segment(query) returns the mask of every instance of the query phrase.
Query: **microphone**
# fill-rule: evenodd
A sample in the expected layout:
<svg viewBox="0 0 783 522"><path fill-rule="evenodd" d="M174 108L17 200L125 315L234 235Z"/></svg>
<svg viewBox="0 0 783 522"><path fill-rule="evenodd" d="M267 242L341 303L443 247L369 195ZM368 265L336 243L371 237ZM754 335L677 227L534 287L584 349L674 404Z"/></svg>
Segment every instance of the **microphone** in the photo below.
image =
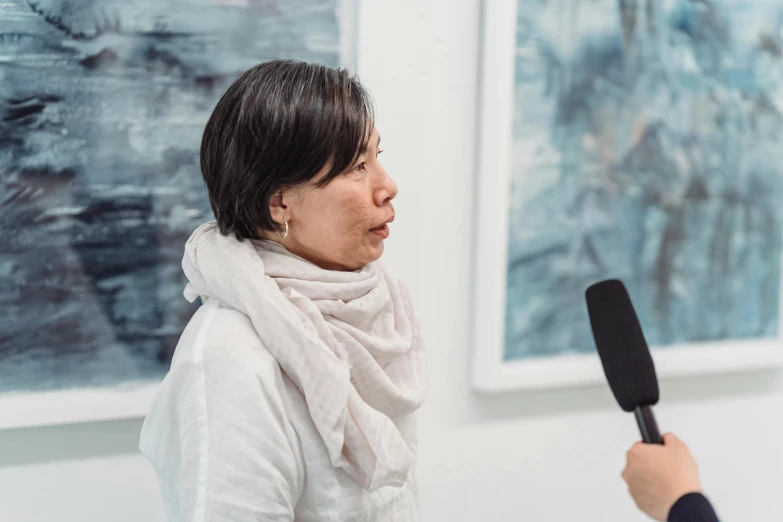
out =
<svg viewBox="0 0 783 522"><path fill-rule="evenodd" d="M659 388L654 364L636 314L624 284L620 280L612 279L595 283L587 289L585 294L590 322L597 350L609 385L620 407L625 411L634 413L643 441L647 443L663 444L652 408L659 401Z"/></svg>

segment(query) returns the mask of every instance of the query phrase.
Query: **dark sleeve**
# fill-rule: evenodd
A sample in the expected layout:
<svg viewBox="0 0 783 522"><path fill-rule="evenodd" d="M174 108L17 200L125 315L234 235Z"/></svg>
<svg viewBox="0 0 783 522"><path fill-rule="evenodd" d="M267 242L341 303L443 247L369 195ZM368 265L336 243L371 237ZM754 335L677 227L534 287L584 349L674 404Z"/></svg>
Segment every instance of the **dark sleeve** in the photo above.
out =
<svg viewBox="0 0 783 522"><path fill-rule="evenodd" d="M680 498L671 509L668 518L668 522L719 522L716 514L709 501L701 493L689 493Z"/></svg>

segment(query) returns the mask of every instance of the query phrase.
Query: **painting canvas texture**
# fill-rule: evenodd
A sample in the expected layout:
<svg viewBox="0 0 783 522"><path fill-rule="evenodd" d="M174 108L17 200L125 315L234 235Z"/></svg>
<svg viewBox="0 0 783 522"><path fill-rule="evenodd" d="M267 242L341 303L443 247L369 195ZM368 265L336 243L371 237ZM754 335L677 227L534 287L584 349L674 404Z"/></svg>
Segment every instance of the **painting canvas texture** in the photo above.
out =
<svg viewBox="0 0 783 522"><path fill-rule="evenodd" d="M11 0L0 3L0 311L0 392L29 392L102 387L159 380L165 372L181 332L196 308L181 296L185 283L180 266L184 245L192 230L212 216L198 164L201 132L220 95L241 72L257 63L276 58L294 58L336 66L342 64L337 0Z"/></svg>
<svg viewBox="0 0 783 522"><path fill-rule="evenodd" d="M600 279L621 278L628 288L650 344L661 348L686 345L703 346L715 341L777 338L779 327L783 161L783 2L768 0L565 0L561 1L519 0L516 37L508 244L504 358L505 362L594 351L584 299L585 288Z"/></svg>

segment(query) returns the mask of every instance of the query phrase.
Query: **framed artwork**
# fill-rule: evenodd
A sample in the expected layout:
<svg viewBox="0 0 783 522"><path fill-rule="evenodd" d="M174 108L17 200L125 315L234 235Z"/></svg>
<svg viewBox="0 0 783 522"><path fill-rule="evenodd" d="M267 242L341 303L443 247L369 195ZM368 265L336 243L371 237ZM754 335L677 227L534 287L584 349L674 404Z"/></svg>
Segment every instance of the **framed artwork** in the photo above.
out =
<svg viewBox="0 0 783 522"><path fill-rule="evenodd" d="M12 0L0 3L0 222L4 230L0 243L0 429L143 416L168 365L183 328L196 309L181 296L185 282L180 266L184 245L192 230L212 216L198 164L201 132L220 95L241 72L258 63L275 58L294 58L354 68L357 0Z"/></svg>
<svg viewBox="0 0 783 522"><path fill-rule="evenodd" d="M474 386L486 392L578 385L604 380L590 329L583 292L591 283L619 277L628 288L648 340L660 376L681 376L763 368L781 363L781 279L783 200L783 2L763 0L491 0L484 2L481 96L474 346Z"/></svg>

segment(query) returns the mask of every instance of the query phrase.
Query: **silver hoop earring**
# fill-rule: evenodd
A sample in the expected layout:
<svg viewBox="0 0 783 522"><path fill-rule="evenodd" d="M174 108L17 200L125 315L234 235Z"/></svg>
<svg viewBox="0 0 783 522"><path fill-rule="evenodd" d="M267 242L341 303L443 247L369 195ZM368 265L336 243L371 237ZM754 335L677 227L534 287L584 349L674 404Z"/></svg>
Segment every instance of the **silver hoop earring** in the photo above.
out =
<svg viewBox="0 0 783 522"><path fill-rule="evenodd" d="M285 228L284 233L281 234L279 231L276 231L279 237L283 239L284 239L288 236L289 230L288 222L286 221L284 224Z"/></svg>

